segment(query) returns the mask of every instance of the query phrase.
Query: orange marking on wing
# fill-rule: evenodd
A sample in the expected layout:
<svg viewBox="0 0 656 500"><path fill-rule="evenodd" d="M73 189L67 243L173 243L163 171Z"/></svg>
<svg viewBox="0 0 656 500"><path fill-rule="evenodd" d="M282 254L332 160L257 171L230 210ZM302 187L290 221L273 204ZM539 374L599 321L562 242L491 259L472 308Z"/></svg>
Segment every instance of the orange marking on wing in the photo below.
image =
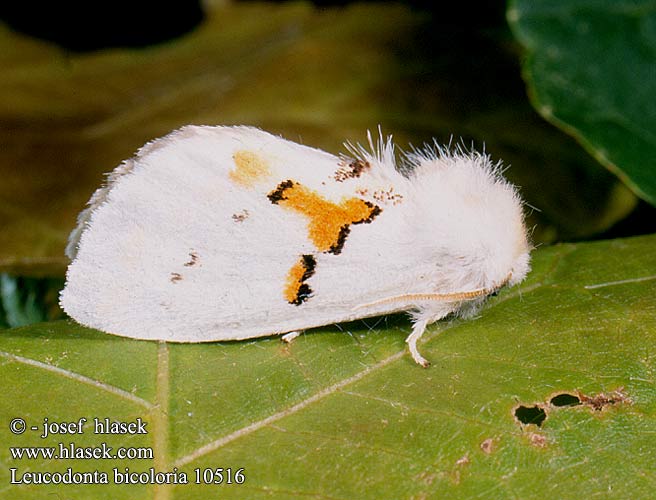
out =
<svg viewBox="0 0 656 500"><path fill-rule="evenodd" d="M340 253L350 229L351 224L369 223L382 211L379 207L367 201L355 197L343 199L339 204L327 200L315 191L309 189L291 180L287 180L279 184L278 188L268 195L272 203L281 205L296 211L309 218L308 230L309 237L319 251L325 252Z"/></svg>
<svg viewBox="0 0 656 500"><path fill-rule="evenodd" d="M306 281L313 275L316 264L315 258L311 255L302 255L300 259L293 265L288 274L286 284L284 290L284 298L291 304L299 305L303 302L308 299L312 291Z"/></svg>
<svg viewBox="0 0 656 500"><path fill-rule="evenodd" d="M271 174L267 161L253 152L252 151L238 151L233 154L233 159L235 163L235 169L229 172L229 176L232 182L247 187L251 187L260 180L270 176Z"/></svg>

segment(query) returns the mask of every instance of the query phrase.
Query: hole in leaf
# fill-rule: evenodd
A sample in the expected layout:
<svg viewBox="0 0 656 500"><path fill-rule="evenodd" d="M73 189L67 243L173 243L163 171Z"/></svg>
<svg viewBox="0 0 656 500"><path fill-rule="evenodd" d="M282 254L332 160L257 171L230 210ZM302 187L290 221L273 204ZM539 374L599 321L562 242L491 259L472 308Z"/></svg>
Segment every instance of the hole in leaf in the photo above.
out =
<svg viewBox="0 0 656 500"><path fill-rule="evenodd" d="M536 424L539 428L546 418L546 412L540 407L536 405L531 407L519 406L515 411L515 416L520 423L527 424Z"/></svg>
<svg viewBox="0 0 656 500"><path fill-rule="evenodd" d="M581 400L576 396L566 393L562 393L564 394L559 394L551 398L550 403L552 405L558 407L573 406L581 404Z"/></svg>

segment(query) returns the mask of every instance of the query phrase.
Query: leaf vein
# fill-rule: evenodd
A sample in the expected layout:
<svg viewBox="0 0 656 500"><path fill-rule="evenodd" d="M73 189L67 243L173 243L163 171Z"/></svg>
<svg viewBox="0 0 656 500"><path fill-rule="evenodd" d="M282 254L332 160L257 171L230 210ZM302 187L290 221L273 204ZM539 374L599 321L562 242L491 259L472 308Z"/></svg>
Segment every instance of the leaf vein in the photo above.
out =
<svg viewBox="0 0 656 500"><path fill-rule="evenodd" d="M612 286L649 281L656 280L656 274L651 276L647 276L614 281L607 282L590 285L585 285L584 288L588 290Z"/></svg>
<svg viewBox="0 0 656 500"><path fill-rule="evenodd" d="M293 414L322 399L337 392L343 388L360 380L371 373L380 369L406 355L406 351L402 350L359 372L318 392L312 396L288 408L246 426L198 448L189 454L178 459L173 465L177 467L181 467L205 455L222 447L235 440L250 434L264 427Z"/></svg>
<svg viewBox="0 0 656 500"><path fill-rule="evenodd" d="M153 405L148 401L122 389L68 370L32 359L5 352L0 350L0 356L12 361L52 372L64 377L89 385L135 403L148 409L152 409Z"/></svg>

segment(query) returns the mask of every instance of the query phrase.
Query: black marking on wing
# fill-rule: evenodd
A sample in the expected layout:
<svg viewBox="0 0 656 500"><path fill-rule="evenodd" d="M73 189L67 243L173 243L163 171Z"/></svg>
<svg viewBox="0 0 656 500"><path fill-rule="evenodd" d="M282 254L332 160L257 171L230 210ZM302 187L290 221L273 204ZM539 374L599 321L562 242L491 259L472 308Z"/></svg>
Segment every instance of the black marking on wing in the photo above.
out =
<svg viewBox="0 0 656 500"><path fill-rule="evenodd" d="M284 195L285 191L290 188L294 186L295 182L291 180L287 180L280 183L274 191L270 192L267 196L271 203L277 204L281 201L287 199Z"/></svg>

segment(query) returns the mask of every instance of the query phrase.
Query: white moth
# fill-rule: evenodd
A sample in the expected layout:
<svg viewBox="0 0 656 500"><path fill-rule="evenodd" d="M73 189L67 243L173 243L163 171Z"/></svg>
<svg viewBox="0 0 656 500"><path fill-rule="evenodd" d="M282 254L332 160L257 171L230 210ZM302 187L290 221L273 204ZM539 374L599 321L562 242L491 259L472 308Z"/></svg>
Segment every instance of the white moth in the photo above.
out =
<svg viewBox="0 0 656 500"><path fill-rule="evenodd" d="M488 156L476 153L450 152L436 146L406 154L397 167L391 136L375 145L369 136L371 151L348 145L350 157L333 155L248 127L188 126L143 146L134 158L125 161L109 175L107 185L96 190L69 239L67 254L72 259L61 299L63 310L80 323L109 333L139 339L191 342L245 339L287 333L283 338L290 341L299 330L401 311L409 311L415 324L406 341L415 362L427 366L416 345L428 325L452 313L471 315L485 298L503 286L519 283L529 271L529 250L521 201L514 187L502 178L499 165L492 164Z"/></svg>

